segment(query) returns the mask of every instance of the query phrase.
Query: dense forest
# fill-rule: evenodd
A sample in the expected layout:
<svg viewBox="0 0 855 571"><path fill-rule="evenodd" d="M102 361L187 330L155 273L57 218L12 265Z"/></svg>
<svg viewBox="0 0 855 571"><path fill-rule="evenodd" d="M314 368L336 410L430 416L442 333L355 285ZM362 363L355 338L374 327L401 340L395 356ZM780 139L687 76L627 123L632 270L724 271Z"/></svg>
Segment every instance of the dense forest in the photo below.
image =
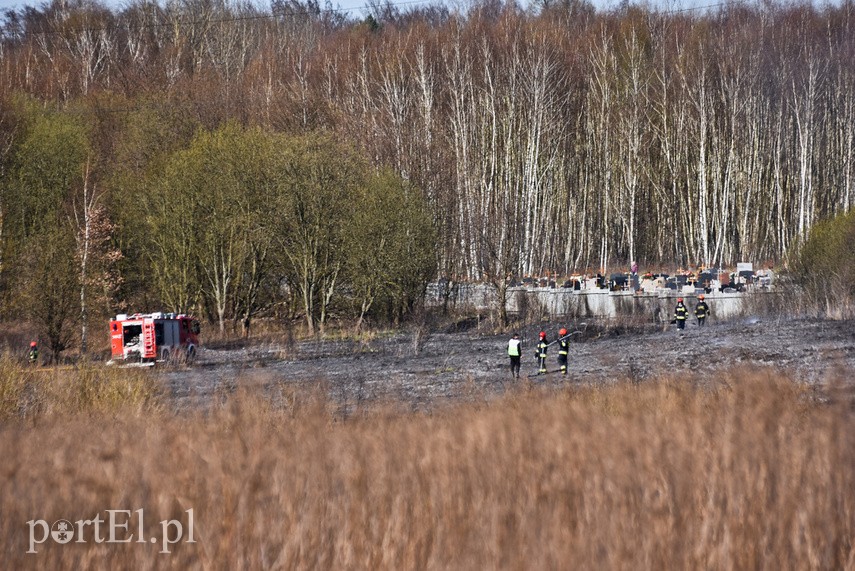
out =
<svg viewBox="0 0 855 571"><path fill-rule="evenodd" d="M87 312L149 307L202 312L222 327L277 310L302 317L311 331L324 326L331 314L397 320L407 315L427 279L503 281L509 275L565 274L642 263L711 265L783 259L818 221L849 211L855 196L855 4L759 3L729 2L693 11L627 4L605 12L579 0L541 0L523 8L514 2L476 1L464 9L428 3L374 4L359 19L319 3L275 0L267 10L247 3L212 0L132 1L118 11L85 0L54 3L5 13L0 32L0 310L4 319L23 314L44 325L87 322Z"/></svg>

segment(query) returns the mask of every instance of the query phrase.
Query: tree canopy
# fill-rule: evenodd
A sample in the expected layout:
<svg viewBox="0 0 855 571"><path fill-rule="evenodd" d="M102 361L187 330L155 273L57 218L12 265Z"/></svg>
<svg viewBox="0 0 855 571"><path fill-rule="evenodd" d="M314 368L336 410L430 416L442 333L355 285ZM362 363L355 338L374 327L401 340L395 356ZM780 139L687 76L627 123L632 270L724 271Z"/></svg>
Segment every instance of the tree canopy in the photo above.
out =
<svg viewBox="0 0 855 571"><path fill-rule="evenodd" d="M735 2L694 10L670 10L624 3L606 12L584 2L499 3L485 0L454 10L437 5L372 5L369 17L352 18L315 2L274 2L269 10L242 3L131 3L115 13L94 2L56 2L5 14L0 30L0 280L4 316L10 314L28 240L71 216L86 173L110 223L120 279L112 306L197 308L224 328L228 320L246 327L259 312L302 317L313 331L339 316L396 320L411 305L427 270L446 283L479 279L501 284L510 276L606 271L629 263L708 266L783 260L820 222L851 210L855 196L855 16L852 0L830 5ZM356 276L356 268L390 268L398 247L409 254L391 281L378 274ZM372 223L372 213L386 212L398 193L405 198L394 222ZM357 248L354 241L371 239L377 250ZM419 224L399 222L417 213Z"/></svg>

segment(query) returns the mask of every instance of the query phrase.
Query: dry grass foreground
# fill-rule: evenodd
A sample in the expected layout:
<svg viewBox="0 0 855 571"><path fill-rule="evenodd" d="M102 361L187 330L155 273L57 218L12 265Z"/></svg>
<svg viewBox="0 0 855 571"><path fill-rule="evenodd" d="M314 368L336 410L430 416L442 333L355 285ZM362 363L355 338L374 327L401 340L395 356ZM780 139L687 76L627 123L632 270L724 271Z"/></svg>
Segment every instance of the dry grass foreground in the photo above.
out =
<svg viewBox="0 0 855 571"><path fill-rule="evenodd" d="M730 371L719 388L700 390L672 382L571 389L561 393L517 390L493 401L455 405L427 415L379 409L341 420L318 395L296 395L279 408L245 395L195 417L178 416L132 402L129 408L94 407L21 419L7 418L0 427L1 569L173 568L184 569L855 569L855 417L849 406L817 402L807 390L771 371ZM65 546L48 538L30 554L30 521L108 519L107 510L131 510L132 515L118 515L117 539L132 537L132 543L96 543L92 526ZM192 508L195 544L180 540L160 554L164 520L182 520L186 533ZM141 529L135 523L141 508L145 519Z"/></svg>

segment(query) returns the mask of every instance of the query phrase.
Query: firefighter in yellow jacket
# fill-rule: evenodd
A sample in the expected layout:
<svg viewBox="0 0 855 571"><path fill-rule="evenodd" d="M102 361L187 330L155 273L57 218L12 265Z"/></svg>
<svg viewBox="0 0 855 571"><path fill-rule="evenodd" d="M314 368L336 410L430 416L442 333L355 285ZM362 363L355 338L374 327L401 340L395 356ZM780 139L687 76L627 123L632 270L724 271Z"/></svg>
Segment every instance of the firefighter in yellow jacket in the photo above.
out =
<svg viewBox="0 0 855 571"><path fill-rule="evenodd" d="M508 348L508 353L510 361L510 367L513 378L518 379L519 377L521 362L521 342L518 334L514 333L509 341Z"/></svg>

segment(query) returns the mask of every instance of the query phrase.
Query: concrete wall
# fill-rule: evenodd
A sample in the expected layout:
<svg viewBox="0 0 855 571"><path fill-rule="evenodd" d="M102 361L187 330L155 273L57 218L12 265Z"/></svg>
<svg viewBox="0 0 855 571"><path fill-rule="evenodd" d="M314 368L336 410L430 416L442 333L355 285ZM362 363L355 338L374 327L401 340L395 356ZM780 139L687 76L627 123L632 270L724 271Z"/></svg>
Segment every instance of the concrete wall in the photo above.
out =
<svg viewBox="0 0 855 571"><path fill-rule="evenodd" d="M540 288L514 287L508 289L506 307L511 315L540 315L548 317L593 318L615 318L625 316L648 317L652 322L671 320L678 295L682 295L691 315L697 302L697 295L666 290L650 293L635 294L629 291L587 290L576 290L564 288ZM497 289L485 284L462 284L453 288L449 297L449 307L482 311L494 311L498 304ZM705 295L713 319L727 320L743 314L746 300L755 295L769 295L765 292L731 293L713 292ZM427 294L428 307L440 307L443 302L442 287L438 284L430 284Z"/></svg>

